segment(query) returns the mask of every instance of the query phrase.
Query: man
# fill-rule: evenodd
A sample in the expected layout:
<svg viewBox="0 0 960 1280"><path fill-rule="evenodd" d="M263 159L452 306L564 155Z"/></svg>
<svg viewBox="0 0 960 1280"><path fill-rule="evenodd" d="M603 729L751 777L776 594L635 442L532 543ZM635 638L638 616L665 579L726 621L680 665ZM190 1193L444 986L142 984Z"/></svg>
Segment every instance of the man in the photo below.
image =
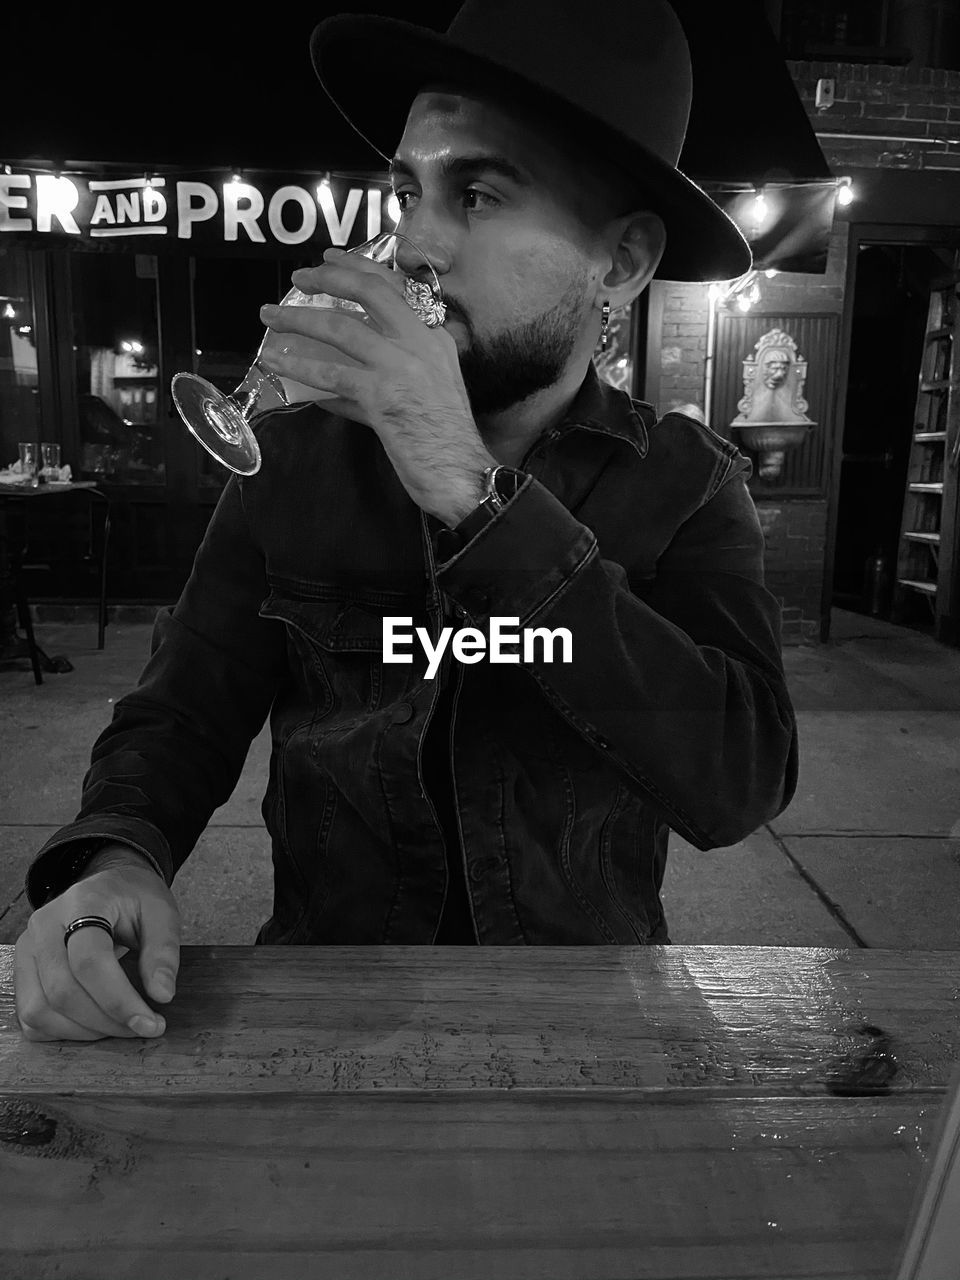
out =
<svg viewBox="0 0 960 1280"><path fill-rule="evenodd" d="M659 897L670 827L702 849L733 843L786 806L796 785L796 729L780 663L777 604L762 586L762 536L746 483L750 465L730 443L681 415L664 418L598 380L590 359L610 312L636 298L659 268L670 278L732 277L747 269L750 254L733 226L676 168L690 100L689 56L677 21L666 1L468 0L446 37L384 19L340 17L319 26L311 48L321 83L366 137L382 130L403 215L400 230L424 250L439 274L449 309L442 329L422 325L384 267L328 250L325 264L294 276L300 287L358 300L374 324L343 313L263 311L268 324L338 348L353 365L283 355L274 370L334 397L265 415L258 426L262 471L227 485L179 604L159 616L149 666L95 746L79 819L50 839L27 874L35 911L16 949L17 1010L26 1036L40 1039L162 1034L163 1022L124 978L110 942L137 950L146 996L162 1004L174 993L179 918L169 886L213 812L232 792L250 742L270 712L274 746L264 816L274 844L275 907L258 943L643 944L669 941ZM571 635L570 661L536 647L506 663L445 653L437 679L427 679L427 654L413 645L409 664L386 662L385 629L401 618L435 640L444 624L492 636L500 618Z"/></svg>

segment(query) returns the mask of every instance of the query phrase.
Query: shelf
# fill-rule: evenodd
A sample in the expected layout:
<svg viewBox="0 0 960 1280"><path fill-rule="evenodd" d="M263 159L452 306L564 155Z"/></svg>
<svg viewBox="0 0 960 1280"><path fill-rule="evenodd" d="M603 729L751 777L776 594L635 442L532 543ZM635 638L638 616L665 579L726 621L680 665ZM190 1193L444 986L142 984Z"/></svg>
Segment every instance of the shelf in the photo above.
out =
<svg viewBox="0 0 960 1280"><path fill-rule="evenodd" d="M940 534L932 532L908 531L902 536L907 540L929 544L940 544Z"/></svg>
<svg viewBox="0 0 960 1280"><path fill-rule="evenodd" d="M936 595L938 585L934 582L898 579L898 585L928 595Z"/></svg>

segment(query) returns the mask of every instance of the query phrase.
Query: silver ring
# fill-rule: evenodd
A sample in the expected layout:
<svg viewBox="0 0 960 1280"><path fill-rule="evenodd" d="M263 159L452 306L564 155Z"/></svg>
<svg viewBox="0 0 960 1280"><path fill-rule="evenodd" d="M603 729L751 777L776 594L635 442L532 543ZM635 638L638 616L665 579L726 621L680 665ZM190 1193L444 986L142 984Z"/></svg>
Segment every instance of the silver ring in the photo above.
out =
<svg viewBox="0 0 960 1280"><path fill-rule="evenodd" d="M429 284L407 277L404 282L404 300L428 328L439 327L445 322L446 312L446 304L437 298Z"/></svg>
<svg viewBox="0 0 960 1280"><path fill-rule="evenodd" d="M113 927L108 919L95 915L90 915L75 919L66 926L64 933L64 941L66 946L71 934L85 927L94 926L103 929L109 933L112 942L114 938Z"/></svg>

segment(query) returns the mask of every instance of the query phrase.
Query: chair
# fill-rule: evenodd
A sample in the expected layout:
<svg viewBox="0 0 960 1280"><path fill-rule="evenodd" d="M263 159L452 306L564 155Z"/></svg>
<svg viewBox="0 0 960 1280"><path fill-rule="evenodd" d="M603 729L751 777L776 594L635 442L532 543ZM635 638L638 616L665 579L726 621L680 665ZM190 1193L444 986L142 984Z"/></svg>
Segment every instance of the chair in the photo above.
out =
<svg viewBox="0 0 960 1280"><path fill-rule="evenodd" d="M97 574L99 587L98 620L98 650L105 648L107 570L111 519L109 498L94 486L78 487L40 494L36 491L5 492L1 495L6 516L9 568L19 623L24 633L36 684L42 684L42 670L61 673L73 669L66 658L48 656L36 643L24 579L25 571L52 569L66 560L71 564L76 561L75 550L80 547L80 560L92 566ZM73 554L65 557L65 548ZM16 520L8 518L15 512Z"/></svg>

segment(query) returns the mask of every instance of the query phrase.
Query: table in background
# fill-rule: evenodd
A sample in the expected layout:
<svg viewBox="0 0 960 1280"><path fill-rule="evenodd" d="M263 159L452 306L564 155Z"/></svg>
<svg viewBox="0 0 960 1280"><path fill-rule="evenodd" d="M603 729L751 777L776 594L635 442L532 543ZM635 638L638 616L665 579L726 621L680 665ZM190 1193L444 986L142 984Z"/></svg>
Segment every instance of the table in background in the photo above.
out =
<svg viewBox="0 0 960 1280"><path fill-rule="evenodd" d="M30 657L36 685L42 684L42 671L64 673L72 670L72 664L64 657L50 658L36 642L22 578L22 564L25 536L11 537L7 527L5 510L7 506L19 506L41 499L50 500L83 493L93 503L103 503L103 543L100 568L100 590L98 620L98 648L103 650L106 619L106 582L107 550L110 528L110 501L92 480L66 483L46 483L33 486L23 483L0 482L0 561L4 546L9 560L9 572L20 624L26 636L26 652L3 653L5 663L24 656ZM0 577L4 567L0 562Z"/></svg>
<svg viewBox="0 0 960 1280"><path fill-rule="evenodd" d="M940 1104L959 1057L960 957L957 953L671 946L643 948L185 947L176 997L162 1039L37 1044L19 1037L12 999L13 947L0 949L0 1274L19 1277L152 1277L376 1280L733 1280L891 1277L938 1128Z"/></svg>

